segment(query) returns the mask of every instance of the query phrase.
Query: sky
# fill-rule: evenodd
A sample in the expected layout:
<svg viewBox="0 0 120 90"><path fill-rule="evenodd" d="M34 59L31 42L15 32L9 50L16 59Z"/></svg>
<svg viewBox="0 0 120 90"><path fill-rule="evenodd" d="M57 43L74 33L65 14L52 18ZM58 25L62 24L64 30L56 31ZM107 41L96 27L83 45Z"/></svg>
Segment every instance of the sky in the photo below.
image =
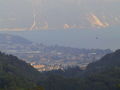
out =
<svg viewBox="0 0 120 90"><path fill-rule="evenodd" d="M42 30L59 29L84 28L103 28L107 27L116 26L120 25L120 1L118 0L0 0L0 30L7 30L5 29L12 30Z"/></svg>
<svg viewBox="0 0 120 90"><path fill-rule="evenodd" d="M114 27L116 28L111 28L95 30L72 30L74 29L68 30L49 30L33 31L18 31L20 32L16 31L8 31L0 32L1 33L7 33L9 34L21 36L27 39L36 43L41 43L49 46L53 45L54 47L54 45L65 46L77 48L95 49L107 49L116 50L120 48L120 41L119 43L120 38L120 34L119 27L118 28Z"/></svg>
<svg viewBox="0 0 120 90"><path fill-rule="evenodd" d="M114 49L118 49L120 45L119 39L120 39L120 9L120 0L0 0L0 32L5 31L5 33L17 34L18 35L22 36L31 40L35 42L44 43L49 45L53 45L57 44L59 45L75 47L82 48L101 48L105 49L109 48ZM20 31L21 32L16 32L16 31Z"/></svg>

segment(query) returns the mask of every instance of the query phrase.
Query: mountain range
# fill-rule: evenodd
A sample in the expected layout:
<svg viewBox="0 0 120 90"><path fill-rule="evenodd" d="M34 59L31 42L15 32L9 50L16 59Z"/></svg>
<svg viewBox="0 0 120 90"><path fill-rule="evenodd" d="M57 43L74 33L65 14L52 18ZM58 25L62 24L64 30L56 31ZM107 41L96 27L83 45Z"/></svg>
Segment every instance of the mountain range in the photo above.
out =
<svg viewBox="0 0 120 90"><path fill-rule="evenodd" d="M91 62L99 59L106 54L113 52L109 49L104 49L106 50L98 49L83 49L68 47L56 45L51 46L47 45L42 44L44 43L38 44L40 43L35 43L22 37L17 35L5 34L0 34L0 50L8 54L12 54L19 57L21 59L29 63L37 65L42 64L49 65L53 65L53 66L57 64L58 65L63 65L68 66L80 64L81 65L86 65Z"/></svg>

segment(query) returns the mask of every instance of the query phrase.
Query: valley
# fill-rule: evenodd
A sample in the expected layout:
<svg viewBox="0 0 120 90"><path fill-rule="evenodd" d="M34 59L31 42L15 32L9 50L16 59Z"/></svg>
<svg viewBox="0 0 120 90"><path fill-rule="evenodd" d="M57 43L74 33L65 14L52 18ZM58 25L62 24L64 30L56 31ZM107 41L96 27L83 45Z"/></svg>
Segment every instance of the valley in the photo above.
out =
<svg viewBox="0 0 120 90"><path fill-rule="evenodd" d="M48 46L41 43L35 43L28 40L19 36L7 34L1 34L0 37L0 50L8 54L12 54L19 57L21 59L26 62L31 64L34 67L40 71L48 71L56 69L62 69L68 67L81 66L79 67L84 68L90 63L99 60L100 58L108 53L112 52L112 51L108 49L104 50L100 49L83 49L68 47L60 46L56 45L52 46Z"/></svg>

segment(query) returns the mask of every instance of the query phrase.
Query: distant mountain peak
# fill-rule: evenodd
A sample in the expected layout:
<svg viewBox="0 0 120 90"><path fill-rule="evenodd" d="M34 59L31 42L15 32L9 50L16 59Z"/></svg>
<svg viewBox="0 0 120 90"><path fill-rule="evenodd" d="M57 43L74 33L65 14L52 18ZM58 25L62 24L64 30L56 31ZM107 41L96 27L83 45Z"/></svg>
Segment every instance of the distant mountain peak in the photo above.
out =
<svg viewBox="0 0 120 90"><path fill-rule="evenodd" d="M9 44L32 44L32 42L26 39L19 36L8 34L0 34L0 43L2 44L6 44L4 43Z"/></svg>

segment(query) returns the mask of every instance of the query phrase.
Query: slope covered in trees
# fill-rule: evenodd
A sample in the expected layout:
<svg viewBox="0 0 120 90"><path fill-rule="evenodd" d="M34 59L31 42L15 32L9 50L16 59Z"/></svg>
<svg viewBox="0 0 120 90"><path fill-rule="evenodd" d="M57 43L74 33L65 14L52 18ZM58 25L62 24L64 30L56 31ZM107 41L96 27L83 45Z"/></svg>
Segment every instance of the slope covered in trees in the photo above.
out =
<svg viewBox="0 0 120 90"><path fill-rule="evenodd" d="M26 62L20 61L17 57L10 55L6 55L2 53L0 53L0 90L44 90L42 89L49 90L120 90L120 50L117 50L116 52L106 55L100 60L93 63L89 64L86 70L81 70L77 67L78 68L70 68L64 71L56 71L44 73L42 74L37 71L28 64L24 63Z"/></svg>
<svg viewBox="0 0 120 90"><path fill-rule="evenodd" d="M37 82L37 79L40 79L40 73L35 69L28 64L20 60L16 57L11 55L6 55L2 53L0 53L0 90L5 90L3 89L8 90L25 90L38 86L34 83Z"/></svg>
<svg viewBox="0 0 120 90"><path fill-rule="evenodd" d="M52 75L46 79L45 84L46 90L120 90L120 50L117 50L116 52L109 54L105 55L102 59L93 63L89 64L86 70L82 71L76 68L75 69L71 69L71 72L69 69L65 71L55 71L47 73L47 74ZM69 79L68 77L71 75L71 76ZM68 74L69 72L69 76ZM73 70L75 71L72 71ZM74 73L71 73L72 72Z"/></svg>

